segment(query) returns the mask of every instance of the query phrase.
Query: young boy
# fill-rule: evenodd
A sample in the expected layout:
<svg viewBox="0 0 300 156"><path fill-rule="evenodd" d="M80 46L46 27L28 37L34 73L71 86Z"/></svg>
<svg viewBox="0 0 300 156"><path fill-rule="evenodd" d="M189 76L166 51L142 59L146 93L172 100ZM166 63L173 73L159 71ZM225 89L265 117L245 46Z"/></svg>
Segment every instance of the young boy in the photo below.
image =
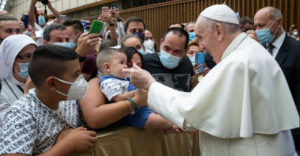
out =
<svg viewBox="0 0 300 156"><path fill-rule="evenodd" d="M134 102L130 97L133 97L136 89L131 83L122 70L127 67L127 58L125 53L117 49L108 48L100 52L97 57L97 66L99 70L103 76L100 81L101 90L106 97L110 101L117 101L128 100ZM165 130L167 132L179 131L176 126L172 126L174 125L160 116L156 114L150 109L146 105L145 107L141 107L137 109L134 113L125 117L124 120L129 125L142 129L146 128L161 129Z"/></svg>
<svg viewBox="0 0 300 156"><path fill-rule="evenodd" d="M73 152L79 152L89 150L96 141L96 133L92 131L87 131L84 127L76 128L82 124L78 109L79 106L76 100L82 99L87 89L87 83L81 75L80 70L80 66L77 55L74 50L68 48L52 45L45 45L37 48L32 57L29 66L29 74L36 88L28 94L22 97L11 106L5 116L3 122L3 126L0 130L0 155L4 154L23 155L67 155Z"/></svg>

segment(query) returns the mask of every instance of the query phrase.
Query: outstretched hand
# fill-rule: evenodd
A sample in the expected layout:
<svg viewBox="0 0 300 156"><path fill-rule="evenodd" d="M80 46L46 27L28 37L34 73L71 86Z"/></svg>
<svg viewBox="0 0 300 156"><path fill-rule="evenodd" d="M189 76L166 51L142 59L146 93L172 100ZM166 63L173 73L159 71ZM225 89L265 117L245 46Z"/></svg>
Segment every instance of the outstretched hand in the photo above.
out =
<svg viewBox="0 0 300 156"><path fill-rule="evenodd" d="M143 89L138 89L135 93L134 97L133 98L133 99L136 103L138 106L139 107L145 106L149 105L147 103L148 95L148 91L147 91Z"/></svg>
<svg viewBox="0 0 300 156"><path fill-rule="evenodd" d="M151 84L155 82L155 80L151 75L150 73L145 70L142 69L134 63L132 69L123 69L123 71L125 74L129 74L130 76L131 81L133 85L137 88L141 88L147 90L148 90L151 85Z"/></svg>

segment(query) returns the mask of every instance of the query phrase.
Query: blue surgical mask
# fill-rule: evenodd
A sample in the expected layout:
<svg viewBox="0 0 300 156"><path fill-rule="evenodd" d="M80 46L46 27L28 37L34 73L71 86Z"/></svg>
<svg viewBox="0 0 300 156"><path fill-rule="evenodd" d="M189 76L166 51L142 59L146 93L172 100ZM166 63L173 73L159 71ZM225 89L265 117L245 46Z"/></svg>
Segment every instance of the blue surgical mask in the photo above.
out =
<svg viewBox="0 0 300 156"><path fill-rule="evenodd" d="M28 77L29 76L28 71L29 62L25 63L19 63L20 71L19 73L18 71L18 75L24 79L26 80Z"/></svg>
<svg viewBox="0 0 300 156"><path fill-rule="evenodd" d="M161 49L159 58L163 66L168 69L173 69L177 67L178 66L181 59L180 57L174 56L168 53L163 50L162 51Z"/></svg>
<svg viewBox="0 0 300 156"><path fill-rule="evenodd" d="M276 33L277 33L277 29L276 32L273 34L271 34L270 28L272 27L275 22L275 20L269 27L264 29L258 30L256 30L256 34L258 38L258 40L262 42L263 44L267 44L273 41L274 38Z"/></svg>
<svg viewBox="0 0 300 156"><path fill-rule="evenodd" d="M195 65L195 56L191 56L193 57L189 57L190 60L193 66Z"/></svg>
<svg viewBox="0 0 300 156"><path fill-rule="evenodd" d="M143 33L135 32L137 33L133 33L138 36L141 41L142 45L143 44L145 39L145 35Z"/></svg>
<svg viewBox="0 0 300 156"><path fill-rule="evenodd" d="M76 44L75 44L74 40L70 40L70 42L56 43L53 44L56 45L65 47L69 48L74 49L76 48Z"/></svg>
<svg viewBox="0 0 300 156"><path fill-rule="evenodd" d="M193 41L195 38L196 37L195 32L190 32L189 35L189 42Z"/></svg>
<svg viewBox="0 0 300 156"><path fill-rule="evenodd" d="M138 52L142 54L145 54L145 50L143 49L139 49Z"/></svg>
<svg viewBox="0 0 300 156"><path fill-rule="evenodd" d="M40 25L44 25L46 22L45 17L43 16L38 16L38 24Z"/></svg>

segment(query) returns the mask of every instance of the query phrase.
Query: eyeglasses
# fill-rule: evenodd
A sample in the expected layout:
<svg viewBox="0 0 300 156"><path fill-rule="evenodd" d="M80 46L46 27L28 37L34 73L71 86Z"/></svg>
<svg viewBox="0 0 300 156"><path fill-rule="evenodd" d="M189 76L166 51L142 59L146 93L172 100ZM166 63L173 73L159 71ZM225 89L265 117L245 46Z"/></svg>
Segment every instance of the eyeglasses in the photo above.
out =
<svg viewBox="0 0 300 156"><path fill-rule="evenodd" d="M30 53L27 53L23 54L18 54L16 57L17 59L22 61L25 60L29 60L31 58L32 54Z"/></svg>

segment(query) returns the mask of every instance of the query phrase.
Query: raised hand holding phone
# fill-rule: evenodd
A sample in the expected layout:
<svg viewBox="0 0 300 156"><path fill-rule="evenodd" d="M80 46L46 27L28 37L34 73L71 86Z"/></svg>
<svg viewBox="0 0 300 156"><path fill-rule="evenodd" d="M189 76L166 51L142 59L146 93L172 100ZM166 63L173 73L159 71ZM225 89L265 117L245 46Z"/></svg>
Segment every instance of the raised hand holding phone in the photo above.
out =
<svg viewBox="0 0 300 156"><path fill-rule="evenodd" d="M23 23L25 27L26 30L28 28L29 20L29 15L27 15L23 14L21 18L21 20Z"/></svg>

